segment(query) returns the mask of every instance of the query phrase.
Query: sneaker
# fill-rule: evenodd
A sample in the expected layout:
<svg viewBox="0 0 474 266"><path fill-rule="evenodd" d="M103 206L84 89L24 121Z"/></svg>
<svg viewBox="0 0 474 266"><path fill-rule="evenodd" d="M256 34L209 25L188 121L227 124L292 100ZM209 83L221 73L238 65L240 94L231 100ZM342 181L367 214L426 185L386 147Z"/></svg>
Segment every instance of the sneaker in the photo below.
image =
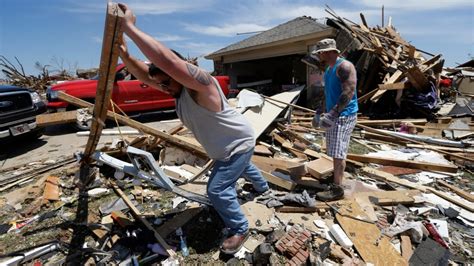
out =
<svg viewBox="0 0 474 266"><path fill-rule="evenodd" d="M222 252L228 255L232 255L239 251L247 239L249 235L248 231L243 234L235 234L225 239L221 246L221 252Z"/></svg>
<svg viewBox="0 0 474 266"><path fill-rule="evenodd" d="M327 191L320 192L316 193L316 197L318 200L325 201L333 201L341 199L344 197L344 191L342 187L338 185L332 184Z"/></svg>

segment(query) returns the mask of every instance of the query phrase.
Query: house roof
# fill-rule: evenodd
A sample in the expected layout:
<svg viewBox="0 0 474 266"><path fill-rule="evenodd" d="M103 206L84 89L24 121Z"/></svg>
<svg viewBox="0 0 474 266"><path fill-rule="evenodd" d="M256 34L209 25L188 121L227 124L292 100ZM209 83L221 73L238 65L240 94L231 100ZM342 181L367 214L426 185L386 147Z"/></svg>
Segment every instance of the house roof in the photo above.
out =
<svg viewBox="0 0 474 266"><path fill-rule="evenodd" d="M205 57L209 59L217 55L225 54L234 51L256 46L262 45L306 35L325 30L331 27L320 23L308 16L301 16L273 28L228 46L210 54Z"/></svg>

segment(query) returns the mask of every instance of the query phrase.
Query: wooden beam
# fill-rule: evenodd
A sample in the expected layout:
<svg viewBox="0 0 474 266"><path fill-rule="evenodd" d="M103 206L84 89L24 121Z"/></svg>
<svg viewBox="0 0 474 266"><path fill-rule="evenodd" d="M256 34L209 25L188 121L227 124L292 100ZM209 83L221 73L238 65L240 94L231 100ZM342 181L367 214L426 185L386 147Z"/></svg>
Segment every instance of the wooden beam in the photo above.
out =
<svg viewBox="0 0 474 266"><path fill-rule="evenodd" d="M346 158L360 162L369 163L374 163L384 165L388 165L415 169L419 169L429 171L439 171L452 173L456 173L459 167L449 165L435 164L424 162L418 162L406 160L401 160L384 158L373 156L366 155L348 154Z"/></svg>
<svg viewBox="0 0 474 266"><path fill-rule="evenodd" d="M140 212L134 205L130 200L116 184L113 184L113 188L117 195L122 198L125 203L129 208L134 218L141 222L147 229L151 231L156 239L159 243L165 250L167 254L171 257L175 257L176 255L175 251L171 248L161 236L148 221L144 218L142 216Z"/></svg>
<svg viewBox="0 0 474 266"><path fill-rule="evenodd" d="M383 135L385 136L389 136L393 138L395 138L399 140L405 140L403 141L419 144L424 144L422 145L426 144L420 141L414 140L400 136L396 135L393 135L381 130L376 129L357 123L356 126L370 132ZM431 149L433 150L443 154L446 155L452 156L452 157L467 161L474 162L474 159L467 157L462 156L452 153L440 150L441 149Z"/></svg>
<svg viewBox="0 0 474 266"><path fill-rule="evenodd" d="M84 152L84 162L89 163L91 161L90 157L95 150L99 141L104 124L107 116L107 112L114 84L116 66L118 61L119 51L119 42L122 37L121 24L121 17L123 17L123 13L117 3L109 2L107 6L107 13L105 21L104 35L102 45L101 57L99 69L99 80L97 86L94 108L94 119L91 126L90 133Z"/></svg>
<svg viewBox="0 0 474 266"><path fill-rule="evenodd" d="M54 125L63 124L69 123L77 121L77 115L75 110L73 111L61 112L42 114L36 116L36 122L37 126L42 127Z"/></svg>
<svg viewBox="0 0 474 266"><path fill-rule="evenodd" d="M265 179L269 182L273 184L282 188L284 188L290 191L294 189L296 185L296 183L295 182L291 180L287 180L276 176L272 174L265 171L261 170L261 172Z"/></svg>
<svg viewBox="0 0 474 266"><path fill-rule="evenodd" d="M425 77L423 73L417 66L414 66L407 70L406 74L410 82L413 86L415 88L420 91L420 90L424 90L428 85L429 87L429 82L427 78Z"/></svg>
<svg viewBox="0 0 474 266"><path fill-rule="evenodd" d="M107 115L108 118L113 120L115 117L119 123L129 126L142 131L147 134L159 137L168 142L186 149L197 153L202 156L207 157L206 153L202 147L186 141L170 134L163 132L134 120L108 110ZM59 99L75 105L81 107L89 107L93 106L93 105L85 101L72 96L60 91L58 94Z"/></svg>
<svg viewBox="0 0 474 266"><path fill-rule="evenodd" d="M437 183L443 186L448 188L457 194L465 199L471 201L469 202L474 202L474 195L471 194L455 186L451 185L446 182L442 180L438 180Z"/></svg>
<svg viewBox="0 0 474 266"><path fill-rule="evenodd" d="M434 145L413 144L408 143L407 142L406 147L412 148L427 149L433 150L432 149L438 150L436 149L442 150L448 152L468 153L474 153L474 149L467 149L451 147L447 147Z"/></svg>
<svg viewBox="0 0 474 266"><path fill-rule="evenodd" d="M374 178L387 182L390 182L405 186L406 187L419 190L423 192L427 192L428 191L446 200L447 200L456 205L470 211L470 212L474 212L474 207L472 207L472 204L467 204L460 200L455 198L448 194L426 186L416 184L407 180L399 178L391 174L381 171L369 167L365 167L361 169L363 173Z"/></svg>
<svg viewBox="0 0 474 266"><path fill-rule="evenodd" d="M409 83L401 82L397 82L395 83L383 84L379 84L379 89L382 90L400 90L405 89L411 87L407 84Z"/></svg>
<svg viewBox="0 0 474 266"><path fill-rule="evenodd" d="M190 220L199 214L203 209L202 207L191 207L174 216L174 217L167 221L157 229L157 233L163 237L167 238L167 236L178 228L183 226L184 225Z"/></svg>

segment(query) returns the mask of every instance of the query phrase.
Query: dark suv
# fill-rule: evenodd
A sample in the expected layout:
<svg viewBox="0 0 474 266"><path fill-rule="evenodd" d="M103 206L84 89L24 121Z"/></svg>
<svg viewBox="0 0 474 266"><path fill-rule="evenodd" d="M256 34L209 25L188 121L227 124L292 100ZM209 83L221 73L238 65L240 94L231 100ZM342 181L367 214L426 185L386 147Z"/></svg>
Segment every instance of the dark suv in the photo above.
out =
<svg viewBox="0 0 474 266"><path fill-rule="evenodd" d="M0 85L0 140L25 134L31 135L35 137L41 136L42 130L36 126L36 115L46 112L46 106L38 94L32 90L15 86L7 85Z"/></svg>

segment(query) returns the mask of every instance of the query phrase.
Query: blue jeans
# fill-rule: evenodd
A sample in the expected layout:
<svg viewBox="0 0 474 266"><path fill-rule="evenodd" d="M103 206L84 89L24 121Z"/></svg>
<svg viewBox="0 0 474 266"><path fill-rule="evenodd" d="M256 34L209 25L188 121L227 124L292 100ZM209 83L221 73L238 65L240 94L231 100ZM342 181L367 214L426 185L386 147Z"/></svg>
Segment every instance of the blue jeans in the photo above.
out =
<svg viewBox="0 0 474 266"><path fill-rule="evenodd" d="M213 206L220 216L231 234L244 234L248 229L248 222L240 207L237 197L236 186L236 181L242 176L253 184L254 189L258 192L263 192L269 189L268 184L256 166L250 161L253 154L253 149L245 153L236 154L226 161L216 161L207 185L207 194Z"/></svg>

